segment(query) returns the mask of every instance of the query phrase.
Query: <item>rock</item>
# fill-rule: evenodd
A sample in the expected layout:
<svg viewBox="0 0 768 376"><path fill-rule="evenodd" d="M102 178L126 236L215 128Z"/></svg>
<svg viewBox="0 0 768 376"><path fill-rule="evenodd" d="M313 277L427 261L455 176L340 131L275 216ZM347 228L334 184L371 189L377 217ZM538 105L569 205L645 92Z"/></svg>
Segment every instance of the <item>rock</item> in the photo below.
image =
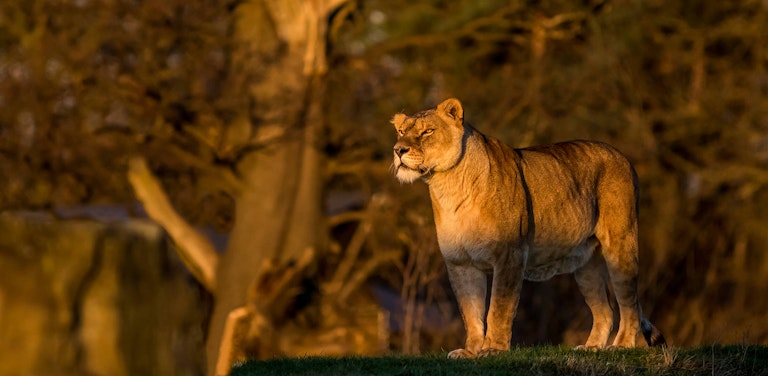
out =
<svg viewBox="0 0 768 376"><path fill-rule="evenodd" d="M1 213L0 219L0 339L0 375L29 375L46 374L69 375L204 375L204 333L212 299L185 269L160 228L150 221L129 219L104 223L91 220L59 220L47 215L24 213Z"/></svg>

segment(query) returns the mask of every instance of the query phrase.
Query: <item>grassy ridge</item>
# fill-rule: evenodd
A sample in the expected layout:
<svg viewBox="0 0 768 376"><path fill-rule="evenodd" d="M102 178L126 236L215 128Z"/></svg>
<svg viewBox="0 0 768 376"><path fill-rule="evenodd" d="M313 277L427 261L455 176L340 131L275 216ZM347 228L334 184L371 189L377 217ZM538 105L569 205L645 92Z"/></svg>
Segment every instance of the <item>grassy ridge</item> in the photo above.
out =
<svg viewBox="0 0 768 376"><path fill-rule="evenodd" d="M277 375L281 376L294 375L459 375L463 376L480 375L711 375L768 375L768 346L711 346L692 349L634 349L591 352L577 351L563 347L533 347L517 348L508 353L495 357L471 360L447 360L444 353L419 356L402 356L394 355L374 358L358 357L331 358L319 357L273 359L266 361L252 361L236 366L231 374L235 376Z"/></svg>

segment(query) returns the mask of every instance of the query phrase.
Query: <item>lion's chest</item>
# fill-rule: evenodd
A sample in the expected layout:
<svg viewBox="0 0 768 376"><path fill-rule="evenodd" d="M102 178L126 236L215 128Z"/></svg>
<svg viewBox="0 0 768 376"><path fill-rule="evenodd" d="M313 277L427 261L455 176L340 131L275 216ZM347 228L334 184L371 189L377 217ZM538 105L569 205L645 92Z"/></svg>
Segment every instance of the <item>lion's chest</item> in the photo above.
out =
<svg viewBox="0 0 768 376"><path fill-rule="evenodd" d="M497 224L481 215L470 213L442 213L441 215L436 213L436 227L439 246L445 261L454 264L471 264L483 270L491 270L495 262L499 257L499 253L505 251L504 246L510 242L502 240L503 236L499 233Z"/></svg>

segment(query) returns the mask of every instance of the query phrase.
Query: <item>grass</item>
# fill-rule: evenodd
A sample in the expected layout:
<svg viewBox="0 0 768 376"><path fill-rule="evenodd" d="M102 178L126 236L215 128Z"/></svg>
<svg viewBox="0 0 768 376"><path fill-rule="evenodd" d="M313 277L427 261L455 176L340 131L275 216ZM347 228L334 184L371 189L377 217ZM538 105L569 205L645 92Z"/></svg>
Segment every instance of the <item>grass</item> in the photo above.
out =
<svg viewBox="0 0 768 376"><path fill-rule="evenodd" d="M470 360L448 360L445 353L416 356L393 355L380 357L354 357L332 358L324 357L280 358L264 361L250 361L236 366L232 371L232 376L291 375L458 375L463 376L482 375L694 375L734 376L739 375L768 375L768 346L708 346L691 349L661 349L655 348L615 350L592 352L578 351L563 347L532 347L516 348L508 353L495 357Z"/></svg>

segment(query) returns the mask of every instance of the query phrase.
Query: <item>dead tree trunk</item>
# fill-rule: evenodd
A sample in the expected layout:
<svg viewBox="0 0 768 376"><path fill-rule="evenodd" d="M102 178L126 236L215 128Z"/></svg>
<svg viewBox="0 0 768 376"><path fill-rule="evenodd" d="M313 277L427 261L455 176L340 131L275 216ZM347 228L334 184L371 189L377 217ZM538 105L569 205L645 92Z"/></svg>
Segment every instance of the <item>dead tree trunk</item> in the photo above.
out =
<svg viewBox="0 0 768 376"><path fill-rule="evenodd" d="M258 286L264 272L275 274L275 266L287 268L290 261L324 248L324 216L321 203L323 157L317 148L323 117L321 102L324 76L328 22L332 13L344 4L347 0L252 0L240 2L234 10L228 86L245 96L228 126L227 148L238 154L236 170L242 181L234 196L236 207L235 221L226 251L220 257L212 254L210 244L199 236L187 236L191 228L175 214L160 191L154 189L139 161L132 164L131 182L152 217L163 225L179 246L183 258L205 285L213 290L215 299L206 348L209 374L215 374L227 318L247 317L239 309L246 306L249 286ZM234 343L230 337L224 345L225 350ZM227 364L217 372L229 371Z"/></svg>
<svg viewBox="0 0 768 376"><path fill-rule="evenodd" d="M245 304L248 286L259 279L262 263L267 259L279 263L297 259L309 249L323 248L322 232L324 224L321 208L321 177L322 157L317 148L317 140L323 117L319 101L325 67L326 24L330 13L345 1L341 0L262 0L244 2L235 9L236 22L233 32L235 47L232 56L232 71L244 77L235 77L235 82L245 82L253 107L240 114L242 121L255 129L250 140L259 150L245 155L238 167L246 187L236 199L237 212L227 251L222 257L218 270L216 299L209 334L207 349L209 369L216 363L225 322L229 313Z"/></svg>

